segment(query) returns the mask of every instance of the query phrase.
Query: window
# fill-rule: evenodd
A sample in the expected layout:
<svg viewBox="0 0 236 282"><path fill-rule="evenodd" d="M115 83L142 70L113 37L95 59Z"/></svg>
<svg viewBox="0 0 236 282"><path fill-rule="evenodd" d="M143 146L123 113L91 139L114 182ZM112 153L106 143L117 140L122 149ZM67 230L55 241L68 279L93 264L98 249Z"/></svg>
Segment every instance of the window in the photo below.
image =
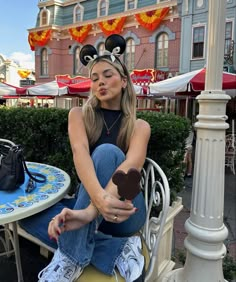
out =
<svg viewBox="0 0 236 282"><path fill-rule="evenodd" d="M103 55L105 48L105 44L104 43L100 43L98 46L97 51L98 49L98 54L99 56Z"/></svg>
<svg viewBox="0 0 236 282"><path fill-rule="evenodd" d="M137 0L126 0L125 3L125 10L127 10L136 9L137 7Z"/></svg>
<svg viewBox="0 0 236 282"><path fill-rule="evenodd" d="M169 41L168 40L168 36L166 33L162 33L157 37L156 46L156 52L157 56L156 61L156 66L159 67L167 67L168 65L168 45Z"/></svg>
<svg viewBox="0 0 236 282"><path fill-rule="evenodd" d="M225 55L230 53L230 49L232 42L232 22L226 22L225 35L225 40L224 53Z"/></svg>
<svg viewBox="0 0 236 282"><path fill-rule="evenodd" d="M41 52L41 75L43 76L47 76L48 74L48 52L46 48L43 48Z"/></svg>
<svg viewBox="0 0 236 282"><path fill-rule="evenodd" d="M99 0L98 3L98 17L108 16L106 15L108 15L109 1L107 0Z"/></svg>
<svg viewBox="0 0 236 282"><path fill-rule="evenodd" d="M200 26L198 27L194 27L193 30L193 38L192 43L193 41L192 52L192 59L203 58L204 56L204 44L205 32L205 28L204 26Z"/></svg>
<svg viewBox="0 0 236 282"><path fill-rule="evenodd" d="M47 8L45 7L41 10L40 17L40 26L50 25L49 24L49 20L50 14L49 10L45 9Z"/></svg>
<svg viewBox="0 0 236 282"><path fill-rule="evenodd" d="M125 61L125 63L127 67L128 70L131 71L135 68L135 45L134 40L130 38L130 40L129 38L126 42Z"/></svg>
<svg viewBox="0 0 236 282"><path fill-rule="evenodd" d="M78 22L82 22L83 21L84 7L79 4L77 4L74 9L74 23Z"/></svg>
<svg viewBox="0 0 236 282"><path fill-rule="evenodd" d="M78 47L80 46L76 47L74 51L73 62L73 73L74 75L78 75L79 74L81 70L82 64L80 61L80 56L79 58L80 51L80 47Z"/></svg>

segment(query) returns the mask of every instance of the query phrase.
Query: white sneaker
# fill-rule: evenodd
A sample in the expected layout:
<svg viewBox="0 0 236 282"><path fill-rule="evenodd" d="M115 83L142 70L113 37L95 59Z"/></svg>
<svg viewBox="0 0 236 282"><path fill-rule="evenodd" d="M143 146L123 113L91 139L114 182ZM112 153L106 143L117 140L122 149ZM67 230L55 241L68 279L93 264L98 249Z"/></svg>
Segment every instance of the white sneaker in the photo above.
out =
<svg viewBox="0 0 236 282"><path fill-rule="evenodd" d="M144 280L145 273L144 264L144 257L142 254L142 245L141 240L139 236L133 236L128 239L128 240L121 254L118 258L116 262L116 265L121 275L125 280L127 282L143 282Z"/></svg>
<svg viewBox="0 0 236 282"><path fill-rule="evenodd" d="M61 253L59 249L58 248L54 254L53 258L49 265L39 272L38 277L39 278L38 282L71 282L73 281L80 276L83 270L81 267L74 265L72 261L65 256L65 255Z"/></svg>

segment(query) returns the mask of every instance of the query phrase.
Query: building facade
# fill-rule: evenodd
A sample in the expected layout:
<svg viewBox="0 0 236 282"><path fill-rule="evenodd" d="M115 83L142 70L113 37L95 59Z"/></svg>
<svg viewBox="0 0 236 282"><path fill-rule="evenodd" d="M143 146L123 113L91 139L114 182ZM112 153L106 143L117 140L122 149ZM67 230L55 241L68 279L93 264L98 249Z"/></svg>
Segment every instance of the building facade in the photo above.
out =
<svg viewBox="0 0 236 282"><path fill-rule="evenodd" d="M0 82L6 82L9 84L15 85L16 86L20 86L20 79L21 79L18 73L18 71L20 67L14 62L8 59L4 56L0 54Z"/></svg>
<svg viewBox="0 0 236 282"><path fill-rule="evenodd" d="M125 53L121 58L131 72L135 69L141 70L146 69L153 69L165 72L167 78L202 68L206 65L206 59L209 0L93 0L40 0L38 4L39 10L37 17L36 26L28 30L31 49L35 51L35 63L36 83L42 83L54 80L56 75L68 75L72 77L88 75L87 68L80 63L79 56L80 50L84 44L92 44L100 53L104 48L104 43L109 34L116 33L120 34L125 38L127 45ZM236 73L236 54L235 50L236 26L236 0L226 0L225 42L224 61L224 70L229 72ZM194 96L190 96L186 104L186 97L167 98L157 102L158 107L190 118L195 121L199 109ZM138 107L155 107L154 102L143 104ZM235 97L229 104L230 108L235 108Z"/></svg>
<svg viewBox="0 0 236 282"><path fill-rule="evenodd" d="M181 33L181 23L178 12L177 0L148 0L144 1L132 0L98 0L76 1L70 0L64 1L60 0L50 1L39 1L39 10L36 27L29 30L29 41L31 45L31 49L35 51L35 60L36 82L45 82L55 79L55 75L68 74L73 77L79 75L87 76L87 69L80 64L79 57L79 52L83 45L88 44L92 44L100 53L104 48L104 42L108 35L114 33L119 33L124 37L127 43L126 51L122 59L126 64L129 70L138 69L156 69L170 73L179 73L179 61Z"/></svg>
<svg viewBox="0 0 236 282"><path fill-rule="evenodd" d="M126 39L127 47L123 59L130 71L134 69L156 69L167 72L169 77L201 68L206 65L207 30L208 14L208 0L98 0L41 0L38 4L39 10L36 27L29 29L29 41L32 50L35 50L35 63L36 79L37 83L46 82L55 79L55 75L67 74L73 77L79 75L87 75L87 71L79 60L79 52L83 45L92 44L101 52L104 48L104 42L107 36L112 33L119 33ZM227 0L225 40L224 70L231 72L236 72L236 57L235 46L236 30L235 26L236 0Z"/></svg>
<svg viewBox="0 0 236 282"><path fill-rule="evenodd" d="M178 0L179 13L181 20L181 37L180 60L180 73L186 73L192 70L200 69L206 65L207 36L208 22L208 0ZM224 59L224 70L232 73L236 73L236 51L235 53L236 45L236 22L235 24L236 16L236 0L225 0L226 4L226 13L225 34L225 38Z"/></svg>

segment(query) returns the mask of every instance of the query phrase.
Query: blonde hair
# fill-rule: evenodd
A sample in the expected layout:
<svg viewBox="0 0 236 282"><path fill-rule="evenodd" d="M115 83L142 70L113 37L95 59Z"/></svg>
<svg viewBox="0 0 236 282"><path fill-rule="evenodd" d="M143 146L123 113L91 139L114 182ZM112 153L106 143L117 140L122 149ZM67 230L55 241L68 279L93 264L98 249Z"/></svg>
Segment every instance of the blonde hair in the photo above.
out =
<svg viewBox="0 0 236 282"><path fill-rule="evenodd" d="M117 145L125 152L128 150L130 139L132 135L136 118L136 96L132 82L129 74L127 69L116 56L115 62L112 62L110 56L102 56L95 59L89 67L90 69L90 74L94 65L98 62L104 61L110 64L120 73L121 77L127 79L127 84L126 88L122 90L121 107L122 114L122 119L119 133L117 139ZM85 126L89 142L90 145L94 145L100 136L102 131L103 125L102 114L100 110L100 102L97 98L91 91L89 98L82 108Z"/></svg>

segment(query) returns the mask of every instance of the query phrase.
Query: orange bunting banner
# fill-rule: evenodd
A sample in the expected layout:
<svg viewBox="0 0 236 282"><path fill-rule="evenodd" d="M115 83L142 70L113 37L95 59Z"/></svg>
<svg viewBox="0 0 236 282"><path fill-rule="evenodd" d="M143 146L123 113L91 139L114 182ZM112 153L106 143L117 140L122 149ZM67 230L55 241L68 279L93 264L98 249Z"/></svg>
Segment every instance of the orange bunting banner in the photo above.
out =
<svg viewBox="0 0 236 282"><path fill-rule="evenodd" d="M87 36L92 27L92 25L91 24L87 24L89 25L74 27L76 28L69 28L68 30L73 39L79 42L80 43L82 43Z"/></svg>
<svg viewBox="0 0 236 282"><path fill-rule="evenodd" d="M135 16L136 20L145 28L151 31L155 30L159 25L162 20L168 13L170 8L169 7L165 7L165 8L155 10L137 14Z"/></svg>
<svg viewBox="0 0 236 282"><path fill-rule="evenodd" d="M115 19L114 19L103 21L99 23L98 23L102 31L108 36L115 33L120 34L124 25L126 18L127 17L123 17Z"/></svg>
<svg viewBox="0 0 236 282"><path fill-rule="evenodd" d="M50 29L48 30L46 30L34 32L30 32L28 36L28 41L32 51L36 50L35 49L35 46L45 46L49 40L51 35L52 30Z"/></svg>

